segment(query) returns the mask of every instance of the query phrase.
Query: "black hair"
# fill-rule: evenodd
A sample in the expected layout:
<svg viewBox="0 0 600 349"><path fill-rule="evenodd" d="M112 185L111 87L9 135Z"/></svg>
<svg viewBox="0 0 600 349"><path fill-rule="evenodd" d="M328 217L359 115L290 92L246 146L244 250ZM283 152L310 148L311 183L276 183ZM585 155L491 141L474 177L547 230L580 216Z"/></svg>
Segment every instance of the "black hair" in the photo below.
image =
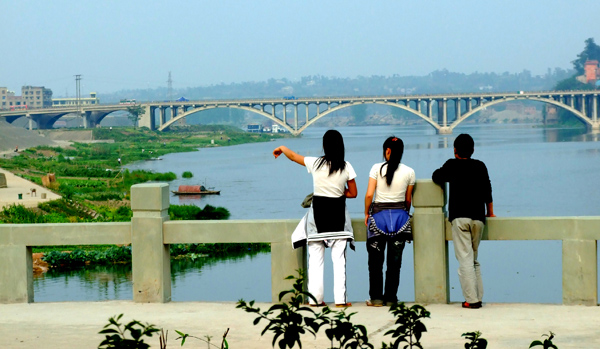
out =
<svg viewBox="0 0 600 349"><path fill-rule="evenodd" d="M461 134L454 140L454 145L455 151L458 156L462 158L470 158L474 151L474 141L472 137L468 134Z"/></svg>
<svg viewBox="0 0 600 349"><path fill-rule="evenodd" d="M323 146L324 156L320 157L317 163L317 169L321 168L326 163L329 167L329 175L330 175L338 171L343 171L346 165L344 144L342 135L337 130L328 130L323 137Z"/></svg>
<svg viewBox="0 0 600 349"><path fill-rule="evenodd" d="M380 173L383 177L382 169L383 171L383 167L387 165L387 170L385 175L387 186L391 185L395 172L399 166L403 155L404 147L403 141L401 139L394 136L390 136L383 144L383 156L385 160L386 150L390 149L391 151L389 159L380 167Z"/></svg>

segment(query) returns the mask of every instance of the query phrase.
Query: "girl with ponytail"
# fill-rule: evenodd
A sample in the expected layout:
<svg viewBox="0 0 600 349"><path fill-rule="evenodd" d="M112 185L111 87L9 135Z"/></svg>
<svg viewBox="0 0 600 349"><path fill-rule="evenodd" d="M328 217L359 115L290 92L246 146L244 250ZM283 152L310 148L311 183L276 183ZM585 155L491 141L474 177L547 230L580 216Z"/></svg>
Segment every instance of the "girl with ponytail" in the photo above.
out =
<svg viewBox="0 0 600 349"><path fill-rule="evenodd" d="M376 163L371 168L365 202L365 224L367 228L367 242L369 277L369 292L370 298L367 302L367 306L378 306L389 305L398 301L397 295L403 251L406 241L412 240L412 233L409 214L412 198L412 193L415 182L415 174L413 169L401 163L404 147L403 140L392 135L383 143L383 156L386 161L382 163ZM383 263L386 258L386 244L387 248L387 267L384 287L383 272Z"/></svg>

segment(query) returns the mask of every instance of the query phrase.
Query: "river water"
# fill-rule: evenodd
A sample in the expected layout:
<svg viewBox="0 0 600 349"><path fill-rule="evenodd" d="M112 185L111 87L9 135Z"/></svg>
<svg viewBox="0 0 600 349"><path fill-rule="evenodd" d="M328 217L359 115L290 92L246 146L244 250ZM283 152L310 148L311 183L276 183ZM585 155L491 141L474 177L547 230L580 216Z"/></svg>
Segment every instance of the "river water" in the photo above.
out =
<svg viewBox="0 0 600 349"><path fill-rule="evenodd" d="M352 217L362 217L368 172L373 163L382 161L381 143L392 134L402 138L405 144L403 163L413 168L418 179L430 179L433 171L453 156L452 143L459 133L470 133L476 141L474 157L486 162L492 183L495 215L504 217L543 216L587 216L600 215L600 198L597 187L600 170L600 134L588 134L582 129L544 128L534 125L462 125L454 130L454 135L437 135L432 127L426 125L406 126L338 127L344 138L347 158L357 172L358 198L347 202ZM283 144L303 155L320 156L325 128L311 127L301 137L268 142L199 150L193 153L181 153L164 156L162 161L136 163L126 167L160 172L173 171L180 178L170 183L170 189L175 191L180 184L206 184L221 191L221 195L192 198L171 196L171 204L209 205L226 207L231 213L230 219L262 219L301 218L306 211L299 205L305 195L312 191L311 177L304 168L283 157L275 160L271 153L276 146ZM501 302L561 303L562 299L561 241L483 241L480 247L480 258L486 293L485 302ZM174 301L234 301L240 299L270 301L270 254L235 257L231 259L190 262L173 262L172 297ZM34 280L35 301L132 299L130 268L116 267L93 270L47 274ZM348 296L351 301L361 301L368 298L367 256L364 242L358 244L355 252L349 250L347 258ZM414 285L412 244L404 251L399 300L414 301ZM449 243L451 301L463 301L456 271L458 267ZM325 301L333 302L331 262L326 262ZM191 171L195 176L189 180L181 178L183 171Z"/></svg>

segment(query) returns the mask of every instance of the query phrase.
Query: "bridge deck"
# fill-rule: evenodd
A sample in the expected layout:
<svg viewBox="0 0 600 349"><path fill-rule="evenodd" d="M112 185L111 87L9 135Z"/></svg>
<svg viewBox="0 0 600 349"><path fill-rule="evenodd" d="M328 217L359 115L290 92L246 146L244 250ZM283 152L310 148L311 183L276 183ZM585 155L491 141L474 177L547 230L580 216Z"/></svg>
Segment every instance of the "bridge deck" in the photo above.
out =
<svg viewBox="0 0 600 349"><path fill-rule="evenodd" d="M231 348L258 349L271 348L271 336L260 337L260 333L266 323L262 322L257 326L251 325L255 316L236 309L234 302L174 302L163 304L144 304L127 301L109 301L105 302L86 302L15 304L0 304L0 348L96 348L104 337L98 333L110 317L124 312L123 322L127 323L132 319L153 324L168 331L168 347L180 347L180 342L175 340L177 330L202 338L206 335L213 336L212 343L219 345L219 339L226 329L231 328L227 337ZM429 331L423 335L422 343L425 348L463 348L466 341L460 337L462 333L479 330L490 343L490 348L527 348L532 340L540 339L542 334L552 330L556 335L554 342L559 348L600 348L600 338L598 331L600 324L599 308L594 307L532 304L485 304L482 309L462 309L459 304L439 305L425 305L431 313L431 318L424 321ZM352 318L355 323L365 325L376 348L380 348L384 333L392 327L393 319L385 307L379 308L366 307L361 301L348 310L358 313ZM303 348L329 348L324 333L319 333L317 340L309 335L303 339ZM191 343L185 346L206 347L200 341L190 338ZM158 339L155 335L147 342L154 348L158 348ZM270 303L257 304L263 310L269 309Z"/></svg>

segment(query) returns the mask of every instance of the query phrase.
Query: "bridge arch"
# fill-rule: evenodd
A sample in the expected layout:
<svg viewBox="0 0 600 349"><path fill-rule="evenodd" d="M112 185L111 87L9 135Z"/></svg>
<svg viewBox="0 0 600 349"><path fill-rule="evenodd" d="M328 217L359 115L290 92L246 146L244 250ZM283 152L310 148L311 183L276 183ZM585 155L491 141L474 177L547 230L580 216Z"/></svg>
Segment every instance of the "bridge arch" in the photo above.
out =
<svg viewBox="0 0 600 349"><path fill-rule="evenodd" d="M207 110L215 109L220 108L231 108L243 110L252 112L258 114L267 118L282 126L283 127L293 134L297 134L292 127L286 124L281 120L270 114L256 108L247 106L235 105L230 105L228 106L206 106L187 110L185 113L180 114L166 122L158 128L159 131L163 131L176 122L181 119L193 114Z"/></svg>
<svg viewBox="0 0 600 349"><path fill-rule="evenodd" d="M220 108L233 108L252 112L267 118L279 125L283 127L291 133L297 135L322 118L336 111L358 105L365 104L376 104L389 106L405 110L415 115L424 120L437 130L439 131L440 127L433 119L422 113L407 106L395 102L371 101L355 101L357 102L333 103L320 102L308 103L300 103L306 105L306 109L311 105L315 105L317 109L317 115L310 119L297 130L292 127L275 116L253 106L232 105L224 106L207 106L190 109L183 113L178 115L161 125L158 130L162 132L179 120L192 114L208 110ZM327 105L328 109L320 113L320 105ZM285 108L289 105L297 105L292 102L283 106ZM337 104L336 106L330 107L332 104ZM273 107L273 112L275 111L275 107Z"/></svg>
<svg viewBox="0 0 600 349"><path fill-rule="evenodd" d="M570 106L552 99L537 97L528 96L523 98L513 97L508 97L504 98L481 103L470 111L464 114L459 117L448 126L451 130L471 116L476 113L490 106L516 100L532 100L546 103L551 104L564 109L572 113L585 124L592 127L592 121L581 112L574 108Z"/></svg>
<svg viewBox="0 0 600 349"><path fill-rule="evenodd" d="M374 101L362 102L364 101L353 102L343 103L329 109L319 114L311 119L298 130L298 133L300 133L317 121L322 118L336 111L358 105L365 104L376 104L389 106L394 107L405 110L423 119L427 122L438 131L441 127L435 123L432 119L428 117L424 114L407 106L399 104L394 102Z"/></svg>

